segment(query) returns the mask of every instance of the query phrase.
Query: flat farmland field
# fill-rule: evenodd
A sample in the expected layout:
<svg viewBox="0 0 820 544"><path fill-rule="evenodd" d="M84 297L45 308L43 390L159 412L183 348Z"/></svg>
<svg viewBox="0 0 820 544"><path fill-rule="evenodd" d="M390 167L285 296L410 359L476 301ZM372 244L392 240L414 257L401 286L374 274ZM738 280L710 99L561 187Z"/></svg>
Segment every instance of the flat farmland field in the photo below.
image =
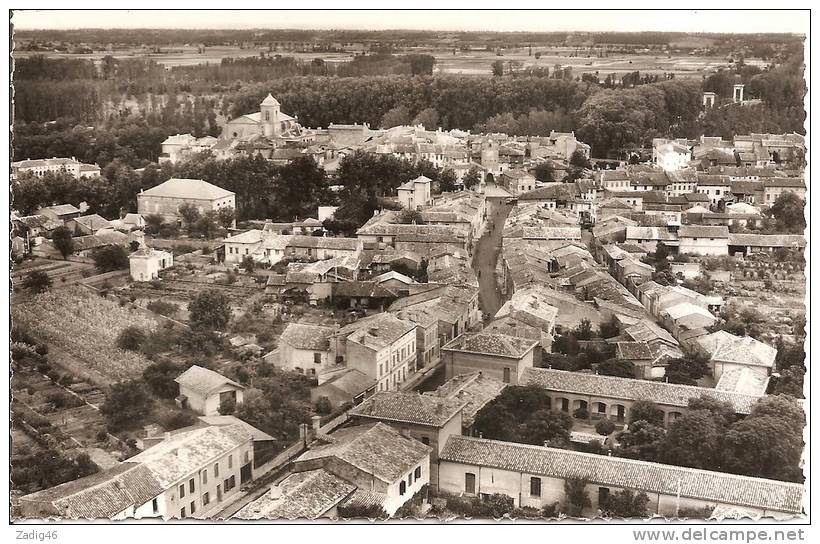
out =
<svg viewBox="0 0 820 544"><path fill-rule="evenodd" d="M622 74L636 71L656 73L673 73L678 77L699 77L703 74L715 71L719 68L729 66L725 58L688 55L638 54L613 54L603 57L581 53L576 56L572 51L565 48L547 49L533 48L533 56L529 56L527 48L513 51L507 50L500 56L491 51L457 52L455 56L450 52L434 52L437 61L434 70L438 73L458 73L466 75L488 75L492 73L491 64L499 59L503 62L516 61L521 62L524 67L537 67L553 69L556 64L566 67L572 67L574 77L586 72L599 72L602 78L611 73ZM764 64L758 59L746 59L747 64ZM538 60L534 56L536 52L542 53Z"/></svg>
<svg viewBox="0 0 820 544"><path fill-rule="evenodd" d="M552 69L557 63L564 67L572 67L575 77L584 72L599 72L604 75L614 73L619 75L630 72L674 73L679 77L694 77L728 66L727 59L718 56L676 55L669 56L655 52L644 54L613 53L603 57L596 56L587 50L577 50L567 47L534 47L531 57L528 48L506 49L500 57L493 51L456 51L455 56L451 49L421 48L405 52L433 55L436 59L434 73L447 73L469 75L488 75L492 73L491 64L497 60L521 62L524 67L546 67ZM86 54L14 51L15 58L43 54L51 58L88 59L98 61L109 54L118 59L139 58L151 59L167 67L190 66L207 63L218 64L225 58L243 58L277 54L307 61L319 58L330 64L351 61L355 55L351 52L330 53L326 52L309 52L281 50L269 52L267 47L243 48L236 46L220 46L206 47L202 53L195 46L182 45L169 47L167 52L155 53L139 48L115 50L111 52L101 51ZM746 64L765 66L764 62L759 59L745 59ZM542 55L538 60L534 56L536 51Z"/></svg>

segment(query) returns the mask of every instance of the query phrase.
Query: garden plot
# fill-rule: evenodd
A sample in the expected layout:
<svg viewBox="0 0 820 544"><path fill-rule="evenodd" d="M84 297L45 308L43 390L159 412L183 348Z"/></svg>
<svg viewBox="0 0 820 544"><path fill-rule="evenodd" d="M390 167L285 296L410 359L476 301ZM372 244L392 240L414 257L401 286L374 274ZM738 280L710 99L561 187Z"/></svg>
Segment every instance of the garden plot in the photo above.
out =
<svg viewBox="0 0 820 544"><path fill-rule="evenodd" d="M116 450L115 444L102 434L106 429L105 419L96 407L88 404L86 399L81 395L71 393L76 387L87 392L92 396L103 397L101 402L105 401L102 392L82 382L64 387L52 381L47 377L31 370L17 370L12 381L15 401L43 418L60 431L59 438L63 452L79 449L86 452L90 449L94 450L95 457L104 464L110 465L115 464L120 451L107 452L106 450Z"/></svg>
<svg viewBox="0 0 820 544"><path fill-rule="evenodd" d="M41 271L47 274L55 287L67 283L82 280L86 275L93 274L94 270L93 265L85 263L69 261L56 261L38 258L28 261L26 261L20 265L15 265L12 275L13 283L18 286L25 278L28 274L34 271Z"/></svg>
<svg viewBox="0 0 820 544"><path fill-rule="evenodd" d="M157 322L140 311L124 306L78 286L71 286L65 289L51 291L37 295L18 298L12 306L12 319L40 340L56 348L57 353L63 352L73 359L64 361L75 368L68 368L72 373L85 379L101 380L106 384L137 377L150 364L147 358L140 354L121 350L116 345L117 336L127 326L137 326L147 331L157 329ZM62 361L54 360L59 366Z"/></svg>

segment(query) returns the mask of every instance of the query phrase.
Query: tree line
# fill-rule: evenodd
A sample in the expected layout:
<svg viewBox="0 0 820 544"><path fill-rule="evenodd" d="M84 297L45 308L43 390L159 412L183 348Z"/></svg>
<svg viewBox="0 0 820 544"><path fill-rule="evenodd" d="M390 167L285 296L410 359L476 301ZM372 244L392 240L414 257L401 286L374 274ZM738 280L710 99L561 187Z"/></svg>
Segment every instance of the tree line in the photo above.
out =
<svg viewBox="0 0 820 544"><path fill-rule="evenodd" d="M170 134L218 135L221 119L258 111L260 101L270 92L280 100L283 111L297 116L302 126L325 127L332 123L369 123L373 128L395 122L421 121L445 129L480 130L505 129L515 134L574 129L580 138L591 145L594 157L621 157L625 151L649 145L653 137L695 137L705 134L730 137L739 132L805 132L803 61L799 55L778 66L762 70L740 66L737 73L715 74L705 81L676 79L609 89L590 78L555 78L523 72L512 77L429 75L432 59L424 55L395 56L379 54L356 58L349 66L359 77L317 76L328 68L318 63L275 58L229 61L222 65L165 70L145 60L103 62L97 78L70 79L74 64L52 59L20 59L20 76L15 78L15 158L74 155L103 166L117 157L136 167L156 159L161 141ZM761 99L759 105L733 105L701 111L701 93L704 88L726 89L735 75L749 82L749 92ZM232 76L245 73L248 81L216 82L222 69ZM304 66L308 75L294 75L295 66ZM76 73L88 75L89 70L80 64ZM78 129L88 132L84 138Z"/></svg>

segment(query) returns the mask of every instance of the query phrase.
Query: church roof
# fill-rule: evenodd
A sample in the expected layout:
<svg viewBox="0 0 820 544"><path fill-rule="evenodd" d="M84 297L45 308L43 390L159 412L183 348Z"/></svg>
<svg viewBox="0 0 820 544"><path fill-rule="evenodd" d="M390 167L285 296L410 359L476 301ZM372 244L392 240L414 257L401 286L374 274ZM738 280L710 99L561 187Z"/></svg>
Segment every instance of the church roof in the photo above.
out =
<svg viewBox="0 0 820 544"><path fill-rule="evenodd" d="M269 92L267 96L261 103L262 106L275 105L280 105L280 104L277 99L275 99Z"/></svg>

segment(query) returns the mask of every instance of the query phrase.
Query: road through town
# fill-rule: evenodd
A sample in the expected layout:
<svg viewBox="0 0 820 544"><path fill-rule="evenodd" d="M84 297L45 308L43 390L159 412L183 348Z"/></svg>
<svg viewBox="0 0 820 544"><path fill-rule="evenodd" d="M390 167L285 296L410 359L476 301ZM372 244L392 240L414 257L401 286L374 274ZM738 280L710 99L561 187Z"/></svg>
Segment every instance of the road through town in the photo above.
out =
<svg viewBox="0 0 820 544"><path fill-rule="evenodd" d="M479 296L479 303L482 313L494 315L503 303L502 297L496 282L496 264L501 248L503 229L506 218L512 207L502 198L487 198L487 225L482 236L476 244L473 266L478 278L480 291Z"/></svg>

